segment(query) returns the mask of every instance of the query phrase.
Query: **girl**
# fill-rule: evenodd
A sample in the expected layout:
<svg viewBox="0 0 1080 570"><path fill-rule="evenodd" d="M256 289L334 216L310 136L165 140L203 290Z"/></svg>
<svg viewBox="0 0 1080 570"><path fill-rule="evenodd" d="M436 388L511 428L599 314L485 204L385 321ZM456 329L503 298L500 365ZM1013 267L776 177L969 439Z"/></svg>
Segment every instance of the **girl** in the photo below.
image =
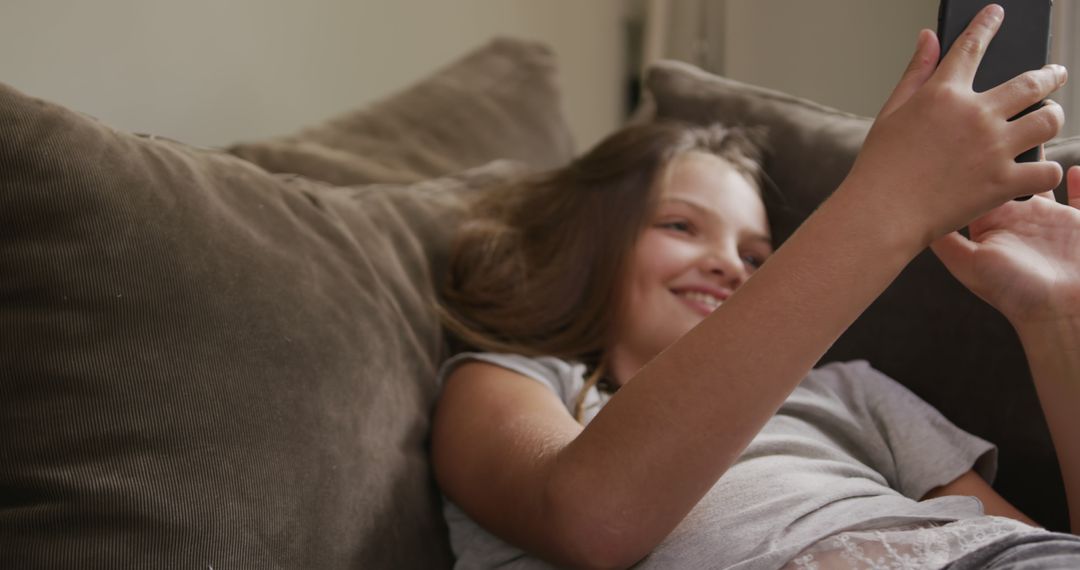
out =
<svg viewBox="0 0 1080 570"><path fill-rule="evenodd" d="M1016 164L1012 157L1055 136L1064 118L1054 103L1011 123L1008 119L1064 84L1065 70L1052 65L982 94L971 92L973 74L1004 13L993 5L982 12L935 70L940 46L930 31L923 31L911 64L876 121L849 177L777 252L772 254L754 147L744 132L657 124L620 131L574 163L528 185L485 198L459 240L445 297L444 321L464 343L485 352L464 353L448 361L439 375L444 388L433 422L433 459L460 568L505 567L810 568L985 568L1021 560L1040 568L1080 566L1080 538L1040 530L984 482L994 468L993 446L954 427L926 404L861 361L810 370L826 349L917 253L930 244L958 279L1004 314L1020 334L1059 454L1075 530L1080 527L1080 418L1068 413L1080 400L1080 261L1073 252L1080 244L1080 169L1070 170L1070 207L1057 205L1047 193L1063 176L1056 163ZM971 241L954 232L971 221ZM1012 197L1043 193L1036 200L1013 202Z"/></svg>

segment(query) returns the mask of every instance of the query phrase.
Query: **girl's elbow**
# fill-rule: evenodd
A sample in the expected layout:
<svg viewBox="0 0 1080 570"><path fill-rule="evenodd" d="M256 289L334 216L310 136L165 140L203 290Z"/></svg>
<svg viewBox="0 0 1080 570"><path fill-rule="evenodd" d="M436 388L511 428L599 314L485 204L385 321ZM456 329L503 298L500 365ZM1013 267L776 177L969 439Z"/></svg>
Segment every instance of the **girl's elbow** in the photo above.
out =
<svg viewBox="0 0 1080 570"><path fill-rule="evenodd" d="M596 493L581 493L580 489L549 487L548 499L550 528L554 529L554 539L563 558L562 564L576 568L605 569L630 567L647 555L655 545L643 535L641 521L629 520L633 517L620 516L612 509L603 508L602 501L596 500Z"/></svg>
<svg viewBox="0 0 1080 570"><path fill-rule="evenodd" d="M590 529L578 532L576 536L562 538L560 542L565 564L570 567L577 568L599 570L629 568L639 561L646 554L638 554L634 545L627 544L620 539L607 536L602 532Z"/></svg>

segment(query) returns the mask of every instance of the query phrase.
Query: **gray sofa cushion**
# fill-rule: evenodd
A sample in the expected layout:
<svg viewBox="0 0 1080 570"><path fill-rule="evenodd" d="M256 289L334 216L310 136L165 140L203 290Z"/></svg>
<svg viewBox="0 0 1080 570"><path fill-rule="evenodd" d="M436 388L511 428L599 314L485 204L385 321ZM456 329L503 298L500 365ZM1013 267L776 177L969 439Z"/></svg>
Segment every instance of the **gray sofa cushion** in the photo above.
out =
<svg viewBox="0 0 1080 570"><path fill-rule="evenodd" d="M292 175L273 175L237 157L119 132L79 114L0 85L0 407L0 568L443 568L451 559L427 455L428 418L436 391L434 372L445 355L443 334L432 308L435 280L463 203L461 192L517 176L520 168L500 163L459 175L416 184L338 188Z"/></svg>

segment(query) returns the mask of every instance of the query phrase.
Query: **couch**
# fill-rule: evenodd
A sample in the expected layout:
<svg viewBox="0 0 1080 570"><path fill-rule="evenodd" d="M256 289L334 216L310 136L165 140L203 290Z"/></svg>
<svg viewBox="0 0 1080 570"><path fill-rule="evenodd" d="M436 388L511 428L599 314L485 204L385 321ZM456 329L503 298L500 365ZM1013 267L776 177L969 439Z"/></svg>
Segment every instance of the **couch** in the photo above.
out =
<svg viewBox="0 0 1080 570"><path fill-rule="evenodd" d="M397 94L287 136L210 149L118 130L84 115L0 84L0 568L447 568L453 561L427 456L429 417L436 395L434 374L449 349L432 308L455 228L470 192L567 162L577 150L561 110L556 63L544 45L498 38ZM1056 460L1017 339L1000 316L957 284L930 254L922 254L831 349L824 361L866 358L935 405L962 427L999 444L1001 452L996 489L1044 525L1063 530L1068 521ZM871 121L791 96L712 75L685 64L664 61L649 69L639 121L660 118L765 125L771 147L764 168L778 192L768 205L777 240L782 241L845 176ZM1080 160L1080 140L1062 140L1048 146L1048 158L1072 165Z"/></svg>

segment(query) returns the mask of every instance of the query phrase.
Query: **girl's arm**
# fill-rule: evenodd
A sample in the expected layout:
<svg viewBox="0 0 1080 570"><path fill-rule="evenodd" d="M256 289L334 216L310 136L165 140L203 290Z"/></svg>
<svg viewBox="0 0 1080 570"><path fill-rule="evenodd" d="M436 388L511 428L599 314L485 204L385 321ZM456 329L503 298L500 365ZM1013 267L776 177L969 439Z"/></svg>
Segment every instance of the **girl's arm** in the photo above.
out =
<svg viewBox="0 0 1080 570"><path fill-rule="evenodd" d="M1004 498L974 470L970 470L953 481L947 484L929 491L921 500L926 500L949 495L973 496L979 499L983 506L983 512L987 515L1012 518L1033 526L1042 526L1022 512Z"/></svg>
<svg viewBox="0 0 1080 570"><path fill-rule="evenodd" d="M1061 126L1061 109L1053 104L1011 123L1007 118L1047 96L1063 82L1063 71L1048 68L981 95L970 90L974 71L1001 20L1001 8L991 7L980 14L935 72L940 47L931 32L923 30L915 57L873 128L851 174L841 186L738 292L696 327L639 371L583 431L570 427L571 417L538 392L496 388L490 371L479 368L451 376L435 419L433 439L436 474L446 494L490 530L540 555L571 566L618 567L632 564L654 549L723 474L832 343L934 237L954 229L1012 197L1042 192L1057 185L1061 172L1055 163L1017 165L1012 157L1051 138Z"/></svg>
<svg viewBox="0 0 1080 570"><path fill-rule="evenodd" d="M1065 486L1070 516L1070 525L1073 533L1080 533L1080 318L1073 317L1054 323L1035 324L1021 327L1017 329L1026 353L1038 394L1057 454Z"/></svg>
<svg viewBox="0 0 1080 570"><path fill-rule="evenodd" d="M971 240L955 233L944 236L933 244L934 250L949 270L967 287L1002 313L1016 329L1026 354L1039 398L1058 456L1068 499L1072 532L1080 532L1080 166L1068 171L1068 206L1057 204L1049 192L1024 203L1007 203L970 224Z"/></svg>

